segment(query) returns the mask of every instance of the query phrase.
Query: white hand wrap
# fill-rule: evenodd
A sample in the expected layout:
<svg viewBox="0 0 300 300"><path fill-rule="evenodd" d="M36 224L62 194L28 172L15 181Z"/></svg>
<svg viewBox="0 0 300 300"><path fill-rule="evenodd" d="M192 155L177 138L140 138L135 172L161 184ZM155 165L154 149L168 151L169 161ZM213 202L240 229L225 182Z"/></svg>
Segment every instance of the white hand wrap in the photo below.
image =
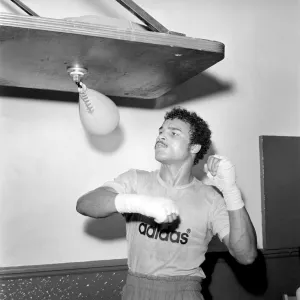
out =
<svg viewBox="0 0 300 300"><path fill-rule="evenodd" d="M166 220L168 215L174 214L179 215L179 212L175 204L171 199L160 197L156 197L144 195L132 194L118 194L115 199L116 210L121 213L139 213L146 216L154 218L157 223L162 223Z"/></svg>
<svg viewBox="0 0 300 300"><path fill-rule="evenodd" d="M228 211L231 211L241 209L243 206L244 208L244 202L242 199L240 189L235 185L228 189L224 189L223 191L223 195L226 205Z"/></svg>
<svg viewBox="0 0 300 300"><path fill-rule="evenodd" d="M244 201L242 200L241 193L235 182L236 178L234 166L227 158L218 155L214 155L216 158L221 159L216 176L213 176L207 169L207 165L205 165L205 171L207 174L207 179L203 180L205 184L212 185L216 186L223 194L224 199L228 210L232 211L233 210L237 210L244 207Z"/></svg>

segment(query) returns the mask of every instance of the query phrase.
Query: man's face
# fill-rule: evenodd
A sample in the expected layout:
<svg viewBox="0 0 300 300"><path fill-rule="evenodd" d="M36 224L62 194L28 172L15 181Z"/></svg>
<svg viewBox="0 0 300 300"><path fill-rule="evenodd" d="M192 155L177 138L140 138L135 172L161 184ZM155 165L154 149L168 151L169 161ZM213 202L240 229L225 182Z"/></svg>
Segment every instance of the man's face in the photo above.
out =
<svg viewBox="0 0 300 300"><path fill-rule="evenodd" d="M157 161L168 164L177 163L185 160L191 155L189 146L190 142L190 125L178 119L170 119L165 121L159 129L159 134L156 141L155 148L155 157Z"/></svg>

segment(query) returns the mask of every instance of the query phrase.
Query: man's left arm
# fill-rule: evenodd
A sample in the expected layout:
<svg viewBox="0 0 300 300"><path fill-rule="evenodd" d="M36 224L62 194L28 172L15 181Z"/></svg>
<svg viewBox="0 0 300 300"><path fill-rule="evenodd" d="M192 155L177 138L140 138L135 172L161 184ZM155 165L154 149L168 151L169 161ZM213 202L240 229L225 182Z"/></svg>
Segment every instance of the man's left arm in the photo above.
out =
<svg viewBox="0 0 300 300"><path fill-rule="evenodd" d="M255 230L248 213L245 207L242 199L240 190L236 184L235 179L235 169L231 162L227 158L215 155L209 157L206 165L205 166L205 172L207 173L207 177L204 183L215 186L222 192L225 202L229 217L229 234L225 236L222 240L227 247L231 255L241 264L251 264L255 259L257 255L257 242Z"/></svg>
<svg viewBox="0 0 300 300"><path fill-rule="evenodd" d="M230 228L230 233L223 238L223 242L227 247L230 253L236 260L242 264L251 264L255 259L257 255L257 247L256 234L252 223L247 211L244 206L242 209L228 211L229 216Z"/></svg>

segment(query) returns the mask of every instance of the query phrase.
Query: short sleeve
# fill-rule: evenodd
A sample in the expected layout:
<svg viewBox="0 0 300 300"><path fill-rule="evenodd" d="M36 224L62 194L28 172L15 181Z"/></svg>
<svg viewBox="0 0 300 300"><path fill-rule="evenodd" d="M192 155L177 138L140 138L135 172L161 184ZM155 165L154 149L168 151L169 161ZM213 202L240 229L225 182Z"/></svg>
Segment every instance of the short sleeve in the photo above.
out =
<svg viewBox="0 0 300 300"><path fill-rule="evenodd" d="M210 228L212 231L213 235L218 235L219 238L221 242L225 236L229 234L230 226L229 221L229 217L228 212L226 208L225 202L223 198L217 191L212 188L210 188L208 193L209 200L212 204L212 205L210 213Z"/></svg>
<svg viewBox="0 0 300 300"><path fill-rule="evenodd" d="M130 169L130 170L126 172L121 174L112 181L105 182L102 186L105 187L110 187L114 189L117 193L124 194L131 194L136 193L137 181L137 173L135 169Z"/></svg>

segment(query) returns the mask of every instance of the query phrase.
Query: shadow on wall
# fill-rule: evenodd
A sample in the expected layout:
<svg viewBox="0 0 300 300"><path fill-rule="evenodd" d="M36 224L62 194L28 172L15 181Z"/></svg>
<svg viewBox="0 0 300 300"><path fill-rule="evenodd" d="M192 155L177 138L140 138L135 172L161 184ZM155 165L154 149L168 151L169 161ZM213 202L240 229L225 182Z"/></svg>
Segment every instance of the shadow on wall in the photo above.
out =
<svg viewBox="0 0 300 300"><path fill-rule="evenodd" d="M78 102L78 93L59 91L39 89L28 88L22 87L8 86L0 85L0 96L5 97L21 98L21 99L25 98L37 100L41 100L71 102Z"/></svg>
<svg viewBox="0 0 300 300"><path fill-rule="evenodd" d="M111 216L106 218L98 219L88 218L85 223L84 226L84 232L89 235L101 240L108 240L125 239L126 236L125 221L124 217L120 214L115 214Z"/></svg>
<svg viewBox="0 0 300 300"><path fill-rule="evenodd" d="M220 288L224 287L224 290L217 292L221 295L223 292L225 296L228 292L227 290L229 282L228 278L214 278L214 271L217 264L219 260L223 260L225 264L227 264L234 275L233 275L239 283L249 296L250 297L246 299L264 299L263 296L268 289L268 285L267 268L265 258L262 252L259 249L258 255L255 261L250 265L242 265L235 261L235 259L227 252L222 253L218 252L206 253L206 259L201 266L206 275L206 279L202 282L202 294L206 300L214 300L210 290L213 283L217 280L221 280L226 284L216 284ZM244 292L241 294L245 294Z"/></svg>
<svg viewBox="0 0 300 300"><path fill-rule="evenodd" d="M116 151L122 145L124 138L124 133L121 127L122 126L117 126L117 128L112 132L106 135L100 136L92 135L87 132L85 132L87 141L89 142L90 146L96 150L101 152L102 153L112 153Z"/></svg>
<svg viewBox="0 0 300 300"><path fill-rule="evenodd" d="M117 105L123 107L127 107L147 109L163 109L171 106L183 104L184 102L191 101L195 99L203 98L209 96L219 93L230 92L233 88L232 84L220 81L213 76L207 73L202 73L171 90L157 99L139 99L131 98L115 97L111 97Z"/></svg>
<svg viewBox="0 0 300 300"><path fill-rule="evenodd" d="M207 73L201 73L170 91L164 95L156 99L144 99L120 97L109 97L120 107L128 107L146 109L163 109L175 105L179 105L185 102L209 96L218 93L230 92L233 88L233 84L220 81L213 76ZM78 94L72 92L56 91L50 90L32 89L20 87L0 86L0 96L19 98L27 98L41 100L59 101L78 102Z"/></svg>
<svg viewBox="0 0 300 300"><path fill-rule="evenodd" d="M193 78L178 86L164 95L156 99L155 107L154 108L158 109L180 104L188 101L192 101L193 99L197 99L210 96L219 93L231 92L233 88L233 83L223 82L219 80L215 77L206 72L199 74Z"/></svg>
<svg viewBox="0 0 300 300"><path fill-rule="evenodd" d="M22 14L22 10L15 5L12 5L14 4L7 1L1 1L1 6L3 6L8 12L9 10L9 13L17 15L26 15L26 14L24 11Z"/></svg>

